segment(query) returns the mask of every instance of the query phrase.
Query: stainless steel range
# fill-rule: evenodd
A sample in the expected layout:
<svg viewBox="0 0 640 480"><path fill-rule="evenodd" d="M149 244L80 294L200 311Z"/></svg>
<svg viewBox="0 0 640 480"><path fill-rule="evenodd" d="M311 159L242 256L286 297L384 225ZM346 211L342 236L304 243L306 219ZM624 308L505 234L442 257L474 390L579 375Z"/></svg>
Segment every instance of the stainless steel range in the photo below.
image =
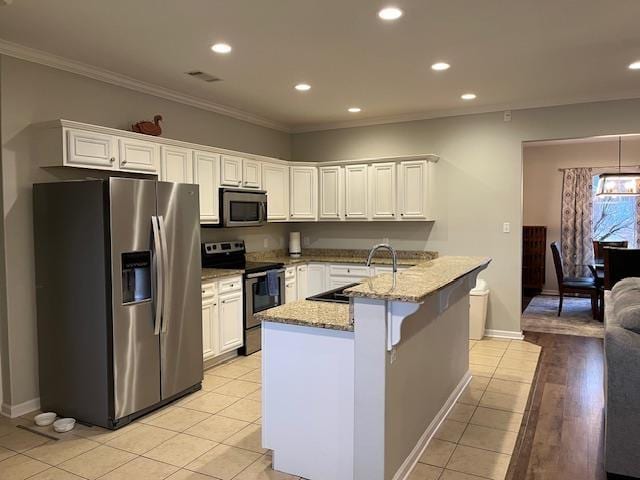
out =
<svg viewBox="0 0 640 480"><path fill-rule="evenodd" d="M261 322L253 318L255 313L284 304L284 267L283 263L265 262L251 262L246 260L246 248L243 240L226 242L213 242L203 243L201 247L202 259L202 266L206 268L216 268L239 269L244 270L244 288L243 292L244 302L244 345L239 353L249 355L261 349Z"/></svg>

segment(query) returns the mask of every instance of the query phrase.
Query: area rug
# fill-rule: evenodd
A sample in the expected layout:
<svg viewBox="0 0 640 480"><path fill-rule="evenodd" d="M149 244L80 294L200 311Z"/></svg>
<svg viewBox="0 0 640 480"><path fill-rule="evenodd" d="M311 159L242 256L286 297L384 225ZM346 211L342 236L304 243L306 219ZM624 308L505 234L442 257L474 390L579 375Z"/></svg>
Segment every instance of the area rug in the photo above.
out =
<svg viewBox="0 0 640 480"><path fill-rule="evenodd" d="M559 334L603 338L604 334L603 323L592 318L590 298L565 297L561 317L556 316L559 300L559 296L551 296L541 295L533 298L523 313L521 320L521 327L524 331Z"/></svg>

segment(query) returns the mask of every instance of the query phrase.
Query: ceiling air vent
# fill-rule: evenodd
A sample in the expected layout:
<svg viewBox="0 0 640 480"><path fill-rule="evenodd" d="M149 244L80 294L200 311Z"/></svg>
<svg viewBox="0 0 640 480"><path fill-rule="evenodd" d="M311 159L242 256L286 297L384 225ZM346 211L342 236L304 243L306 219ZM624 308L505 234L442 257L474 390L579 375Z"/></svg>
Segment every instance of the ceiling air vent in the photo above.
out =
<svg viewBox="0 0 640 480"><path fill-rule="evenodd" d="M197 70L193 71L185 72L190 76L206 82L209 83L217 82L223 80L220 78L215 76L208 73Z"/></svg>

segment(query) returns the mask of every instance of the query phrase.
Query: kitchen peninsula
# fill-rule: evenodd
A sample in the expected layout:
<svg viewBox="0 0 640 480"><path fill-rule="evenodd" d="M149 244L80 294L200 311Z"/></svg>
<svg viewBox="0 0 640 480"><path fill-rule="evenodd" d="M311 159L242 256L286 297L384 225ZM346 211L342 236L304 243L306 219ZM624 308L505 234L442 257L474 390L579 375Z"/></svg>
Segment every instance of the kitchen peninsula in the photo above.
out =
<svg viewBox="0 0 640 480"><path fill-rule="evenodd" d="M435 431L470 380L468 350L469 292L475 284L477 275L491 263L489 258L448 256L422 262L398 274L394 285L392 274L378 275L344 291L350 298L349 304L300 300L256 314L263 324L263 447L273 450L274 469L313 480L388 480L405 479Z"/></svg>

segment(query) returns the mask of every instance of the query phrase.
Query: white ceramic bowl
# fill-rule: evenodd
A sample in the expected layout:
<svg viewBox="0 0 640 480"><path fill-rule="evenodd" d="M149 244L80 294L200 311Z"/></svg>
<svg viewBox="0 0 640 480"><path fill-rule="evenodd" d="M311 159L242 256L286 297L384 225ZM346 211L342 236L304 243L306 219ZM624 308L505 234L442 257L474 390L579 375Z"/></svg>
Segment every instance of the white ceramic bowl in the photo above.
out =
<svg viewBox="0 0 640 480"><path fill-rule="evenodd" d="M34 419L35 424L39 426L46 426L50 425L55 422L56 417L56 413L52 412L45 412L47 413L42 413L35 416Z"/></svg>
<svg viewBox="0 0 640 480"><path fill-rule="evenodd" d="M53 427L56 432L61 433L67 432L73 429L75 425L76 420L72 418L64 418L57 420L53 423Z"/></svg>

